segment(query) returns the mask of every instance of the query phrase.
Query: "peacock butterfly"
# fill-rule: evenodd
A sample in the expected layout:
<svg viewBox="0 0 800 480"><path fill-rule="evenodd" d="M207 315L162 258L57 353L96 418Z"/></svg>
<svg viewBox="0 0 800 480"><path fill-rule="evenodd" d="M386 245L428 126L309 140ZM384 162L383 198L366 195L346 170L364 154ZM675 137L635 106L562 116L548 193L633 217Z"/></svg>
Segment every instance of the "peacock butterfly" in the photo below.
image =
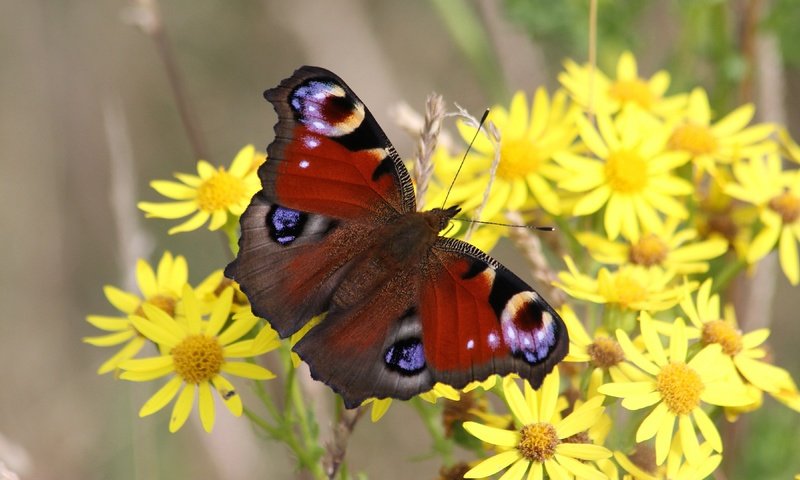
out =
<svg viewBox="0 0 800 480"><path fill-rule="evenodd" d="M239 283L255 314L268 320L282 338L298 331L313 317L327 311L325 318L298 341L294 349L309 366L312 375L340 394L349 409L371 397L407 399L442 382L457 388L490 375L516 373L538 388L546 374L567 354L568 336L564 322L536 291L494 259L469 243L438 235L460 210L457 206L417 212L414 189L406 167L368 109L338 76L322 68L305 66L264 94L278 114L274 140L268 147L268 160L258 170L262 186L242 216L238 257L226 267L225 275Z"/></svg>

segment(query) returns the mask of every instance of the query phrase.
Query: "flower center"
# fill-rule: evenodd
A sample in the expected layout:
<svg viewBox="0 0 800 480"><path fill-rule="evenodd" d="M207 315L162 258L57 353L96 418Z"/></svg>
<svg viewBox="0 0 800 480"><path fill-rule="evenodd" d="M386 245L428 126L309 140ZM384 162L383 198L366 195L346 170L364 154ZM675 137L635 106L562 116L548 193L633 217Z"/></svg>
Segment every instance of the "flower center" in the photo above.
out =
<svg viewBox="0 0 800 480"><path fill-rule="evenodd" d="M521 438L517 448L521 455L528 460L542 463L554 456L559 441L555 427L549 423L536 423L524 426L521 430Z"/></svg>
<svg viewBox="0 0 800 480"><path fill-rule="evenodd" d="M242 180L230 174L221 167L214 175L203 182L199 187L197 193L197 202L200 209L207 212L211 212L225 209L239 202L245 194L245 186Z"/></svg>
<svg viewBox="0 0 800 480"><path fill-rule="evenodd" d="M674 149L687 151L694 155L710 154L718 149L718 141L713 135L708 127L689 123L676 127L669 141L669 146Z"/></svg>
<svg viewBox="0 0 800 480"><path fill-rule="evenodd" d="M784 224L793 224L800 216L800 198L788 192L785 192L780 195L773 198L769 201L769 207L781 215Z"/></svg>
<svg viewBox="0 0 800 480"><path fill-rule="evenodd" d="M701 340L704 345L715 343L720 344L725 354L733 356L741 352L743 345L741 333L726 322L721 320L714 320L703 324Z"/></svg>
<svg viewBox="0 0 800 480"><path fill-rule="evenodd" d="M647 298L647 289L632 271L625 269L617 272L608 286L608 291L601 292L605 298L614 301L624 308L631 308L631 305L642 301Z"/></svg>
<svg viewBox="0 0 800 480"><path fill-rule="evenodd" d="M167 295L158 294L146 299L146 302L160 309L173 317L175 313L176 299L175 298ZM141 306L137 309L136 314L140 316L146 317Z"/></svg>
<svg viewBox="0 0 800 480"><path fill-rule="evenodd" d="M523 177L530 173L537 171L543 159L541 153L534 143L525 139L511 139L513 140L503 141L501 148L501 160L498 166L497 174L507 180Z"/></svg>
<svg viewBox="0 0 800 480"><path fill-rule="evenodd" d="M647 162L641 155L634 151L628 150L619 150L609 154L604 167L604 172L608 183L613 190L622 193L634 193L643 190L647 184Z"/></svg>
<svg viewBox="0 0 800 480"><path fill-rule="evenodd" d="M605 369L618 364L624 360L624 353L618 342L608 337L598 337L587 347L587 351L593 363L598 367Z"/></svg>
<svg viewBox="0 0 800 480"><path fill-rule="evenodd" d="M648 84L639 78L632 80L619 80L613 83L609 91L609 95L622 102L633 102L646 109L648 109L654 104L657 99L650 89Z"/></svg>
<svg viewBox="0 0 800 480"><path fill-rule="evenodd" d="M704 388L701 378L695 371L686 364L682 362L673 362L663 368L656 378L657 387L668 407L671 412L677 415L686 415L699 405L700 400L700 396Z"/></svg>
<svg viewBox="0 0 800 480"><path fill-rule="evenodd" d="M172 349L171 353L173 357L176 373L187 383L197 384L210 380L219 373L224 361L223 350L216 338L200 334L188 336Z"/></svg>
<svg viewBox="0 0 800 480"><path fill-rule="evenodd" d="M666 245L659 237L654 234L647 234L640 237L639 241L635 244L631 246L629 254L630 261L635 264L643 265L648 267L661 264L666 258L668 250Z"/></svg>

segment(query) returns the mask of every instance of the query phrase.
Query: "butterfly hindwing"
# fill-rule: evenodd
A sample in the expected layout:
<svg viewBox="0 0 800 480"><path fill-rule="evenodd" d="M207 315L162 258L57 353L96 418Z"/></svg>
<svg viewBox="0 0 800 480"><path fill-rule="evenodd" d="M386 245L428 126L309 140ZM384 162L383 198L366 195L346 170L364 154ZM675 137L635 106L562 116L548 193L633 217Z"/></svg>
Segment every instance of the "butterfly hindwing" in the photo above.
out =
<svg viewBox="0 0 800 480"><path fill-rule="evenodd" d="M336 75L322 68L303 66L278 86L265 92L265 96L273 105L278 115L278 122L275 127L275 139L268 149L268 160L259 170L265 197L272 202L297 210L322 214L336 218L355 218L373 214L384 216L393 212L413 211L415 207L414 193L407 170L391 144L373 116L351 89Z"/></svg>
<svg viewBox="0 0 800 480"><path fill-rule="evenodd" d="M498 262L470 244L454 239L440 237L432 249L431 274L420 289L420 310L426 359L434 380L460 388L474 380L482 380L492 374L516 373L529 381L537 389L546 374L565 356L568 346L568 338L565 325L554 309L543 300L537 292Z"/></svg>

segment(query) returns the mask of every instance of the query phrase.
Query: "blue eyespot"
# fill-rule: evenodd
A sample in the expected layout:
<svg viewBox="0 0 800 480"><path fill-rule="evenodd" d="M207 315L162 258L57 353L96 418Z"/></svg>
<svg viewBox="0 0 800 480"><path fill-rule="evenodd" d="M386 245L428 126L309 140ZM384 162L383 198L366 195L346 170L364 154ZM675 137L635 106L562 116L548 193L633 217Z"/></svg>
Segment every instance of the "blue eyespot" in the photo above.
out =
<svg viewBox="0 0 800 480"><path fill-rule="evenodd" d="M283 246L287 246L296 240L302 233L308 216L302 212L286 208L279 205L273 205L270 209L266 221L270 237L274 241Z"/></svg>
<svg viewBox="0 0 800 480"><path fill-rule="evenodd" d="M423 346L421 341L415 338L411 338L398 341L387 349L385 356L385 362L388 368L405 375L413 375L419 373L424 370L426 365Z"/></svg>

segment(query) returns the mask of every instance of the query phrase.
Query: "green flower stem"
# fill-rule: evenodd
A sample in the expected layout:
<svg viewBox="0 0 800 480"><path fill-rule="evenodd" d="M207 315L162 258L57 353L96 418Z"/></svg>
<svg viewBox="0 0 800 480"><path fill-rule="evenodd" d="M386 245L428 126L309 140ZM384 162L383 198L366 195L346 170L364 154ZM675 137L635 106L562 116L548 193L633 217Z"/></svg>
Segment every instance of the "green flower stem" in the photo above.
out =
<svg viewBox="0 0 800 480"><path fill-rule="evenodd" d="M324 450L319 446L317 433L318 429L312 414L303 400L297 380L296 370L293 366L291 360L291 350L288 343L284 342L279 349L282 360L285 366L286 376L285 388L286 396L284 411L284 417L287 421L297 423L300 431L300 440L303 446L304 453L302 457L297 456L303 466L307 468L318 478L326 478L320 460Z"/></svg>
<svg viewBox="0 0 800 480"><path fill-rule="evenodd" d="M745 269L747 265L745 261L741 259L738 259L733 262L726 262L724 267L722 269L714 278L714 282L712 288L712 293L724 292L736 276Z"/></svg>
<svg viewBox="0 0 800 480"><path fill-rule="evenodd" d="M410 402L414 409L417 411L433 441L433 450L441 456L444 465L449 466L454 463L453 452L453 442L444 435L444 431L440 420L439 409L433 408L417 396L412 398Z"/></svg>

